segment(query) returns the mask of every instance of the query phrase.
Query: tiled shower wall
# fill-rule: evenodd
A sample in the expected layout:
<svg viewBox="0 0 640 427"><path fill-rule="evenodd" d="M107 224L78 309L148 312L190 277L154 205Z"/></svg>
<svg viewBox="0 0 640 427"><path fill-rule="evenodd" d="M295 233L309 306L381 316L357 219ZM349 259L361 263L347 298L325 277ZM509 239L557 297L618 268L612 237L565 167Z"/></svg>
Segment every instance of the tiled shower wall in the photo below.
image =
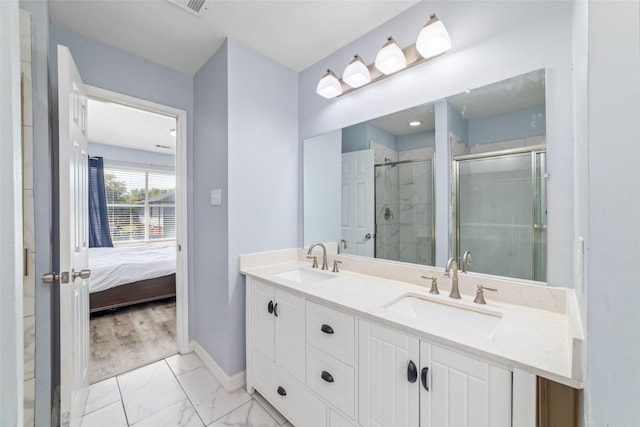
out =
<svg viewBox="0 0 640 427"><path fill-rule="evenodd" d="M433 165L432 160L435 148L429 147L399 152L399 160L426 160L421 162L402 164L398 165L399 171L399 259L406 262L430 265L434 262L433 255L434 249L433 244L434 222L433 187Z"/></svg>
<svg viewBox="0 0 640 427"><path fill-rule="evenodd" d="M23 242L24 246L23 257L24 266L23 293L24 357L24 426L34 427L35 384L35 256L35 235L33 183L33 125L32 102L31 51L31 24L30 13L20 9L21 66L22 82L22 122L23 190Z"/></svg>
<svg viewBox="0 0 640 427"><path fill-rule="evenodd" d="M413 163L390 166L379 166L375 168L375 202L377 231L376 232L376 257L413 263L428 264L433 263L433 175L431 159L434 153L434 148L424 148L399 152L386 146L371 141L370 145L374 152L374 163L380 164L386 161L413 160L430 160L427 162ZM384 214L388 208L388 216Z"/></svg>

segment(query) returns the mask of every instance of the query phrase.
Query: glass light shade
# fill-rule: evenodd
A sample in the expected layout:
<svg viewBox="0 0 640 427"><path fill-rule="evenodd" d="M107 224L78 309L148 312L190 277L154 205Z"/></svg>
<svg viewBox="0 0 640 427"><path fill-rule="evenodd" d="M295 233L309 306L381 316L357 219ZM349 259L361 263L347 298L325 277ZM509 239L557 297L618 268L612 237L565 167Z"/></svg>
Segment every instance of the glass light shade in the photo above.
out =
<svg viewBox="0 0 640 427"><path fill-rule="evenodd" d="M316 92L320 95L328 99L334 98L342 93L342 87L340 82L335 74L332 70L328 70L318 83L316 88Z"/></svg>
<svg viewBox="0 0 640 427"><path fill-rule="evenodd" d="M416 43L416 48L423 58L430 58L445 52L451 48L451 39L443 23L434 15L432 15L419 34Z"/></svg>
<svg viewBox="0 0 640 427"><path fill-rule="evenodd" d="M357 88L363 86L371 81L371 75L368 68L365 64L362 59L359 55L354 55L354 59L348 64L344 71L343 76L343 81L353 88Z"/></svg>
<svg viewBox="0 0 640 427"><path fill-rule="evenodd" d="M392 37L389 37L388 40L378 53L375 60L375 67L384 74L391 74L406 67L406 58L403 52Z"/></svg>

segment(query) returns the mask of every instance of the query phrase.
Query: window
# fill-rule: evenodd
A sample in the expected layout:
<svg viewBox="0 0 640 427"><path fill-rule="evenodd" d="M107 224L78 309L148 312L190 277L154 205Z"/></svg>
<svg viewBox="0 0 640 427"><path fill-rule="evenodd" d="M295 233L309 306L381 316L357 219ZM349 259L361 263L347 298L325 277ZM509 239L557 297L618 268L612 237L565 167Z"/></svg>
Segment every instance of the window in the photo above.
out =
<svg viewBox="0 0 640 427"><path fill-rule="evenodd" d="M138 243L165 240L174 240L176 236L175 181L175 173L169 173L145 170L105 168L104 173L110 231L114 244Z"/></svg>

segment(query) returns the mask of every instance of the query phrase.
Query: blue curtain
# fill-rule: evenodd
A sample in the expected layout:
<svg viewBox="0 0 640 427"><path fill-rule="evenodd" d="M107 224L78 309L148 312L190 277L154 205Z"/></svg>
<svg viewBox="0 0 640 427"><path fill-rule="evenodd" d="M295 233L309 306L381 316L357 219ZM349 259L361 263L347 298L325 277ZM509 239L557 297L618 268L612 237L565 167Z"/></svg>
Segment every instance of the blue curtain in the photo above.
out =
<svg viewBox="0 0 640 427"><path fill-rule="evenodd" d="M89 157L89 247L112 247L113 245L110 233L104 178L103 157Z"/></svg>

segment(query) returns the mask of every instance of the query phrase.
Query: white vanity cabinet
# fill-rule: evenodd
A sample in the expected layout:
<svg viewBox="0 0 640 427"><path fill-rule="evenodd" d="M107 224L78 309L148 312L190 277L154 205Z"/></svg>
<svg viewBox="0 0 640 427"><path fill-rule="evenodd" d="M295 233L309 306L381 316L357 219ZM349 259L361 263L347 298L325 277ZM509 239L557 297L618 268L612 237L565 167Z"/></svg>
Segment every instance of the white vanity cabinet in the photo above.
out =
<svg viewBox="0 0 640 427"><path fill-rule="evenodd" d="M308 427L449 427L470 426L511 427L512 387L512 373L508 370L467 355L419 339L391 326L360 318L350 311L327 307L310 297L299 296L280 287L250 276L247 281L247 388L250 393L256 389L294 425Z"/></svg>
<svg viewBox="0 0 640 427"><path fill-rule="evenodd" d="M305 299L280 290L258 280L252 280L252 287L253 291L252 298L252 347L260 352L270 360L274 362L294 377L304 382L305 376Z"/></svg>
<svg viewBox="0 0 640 427"><path fill-rule="evenodd" d="M368 321L359 320L359 423L365 427L373 426L440 427L477 426L506 427L511 425L511 372L476 359L431 344L397 331Z"/></svg>

